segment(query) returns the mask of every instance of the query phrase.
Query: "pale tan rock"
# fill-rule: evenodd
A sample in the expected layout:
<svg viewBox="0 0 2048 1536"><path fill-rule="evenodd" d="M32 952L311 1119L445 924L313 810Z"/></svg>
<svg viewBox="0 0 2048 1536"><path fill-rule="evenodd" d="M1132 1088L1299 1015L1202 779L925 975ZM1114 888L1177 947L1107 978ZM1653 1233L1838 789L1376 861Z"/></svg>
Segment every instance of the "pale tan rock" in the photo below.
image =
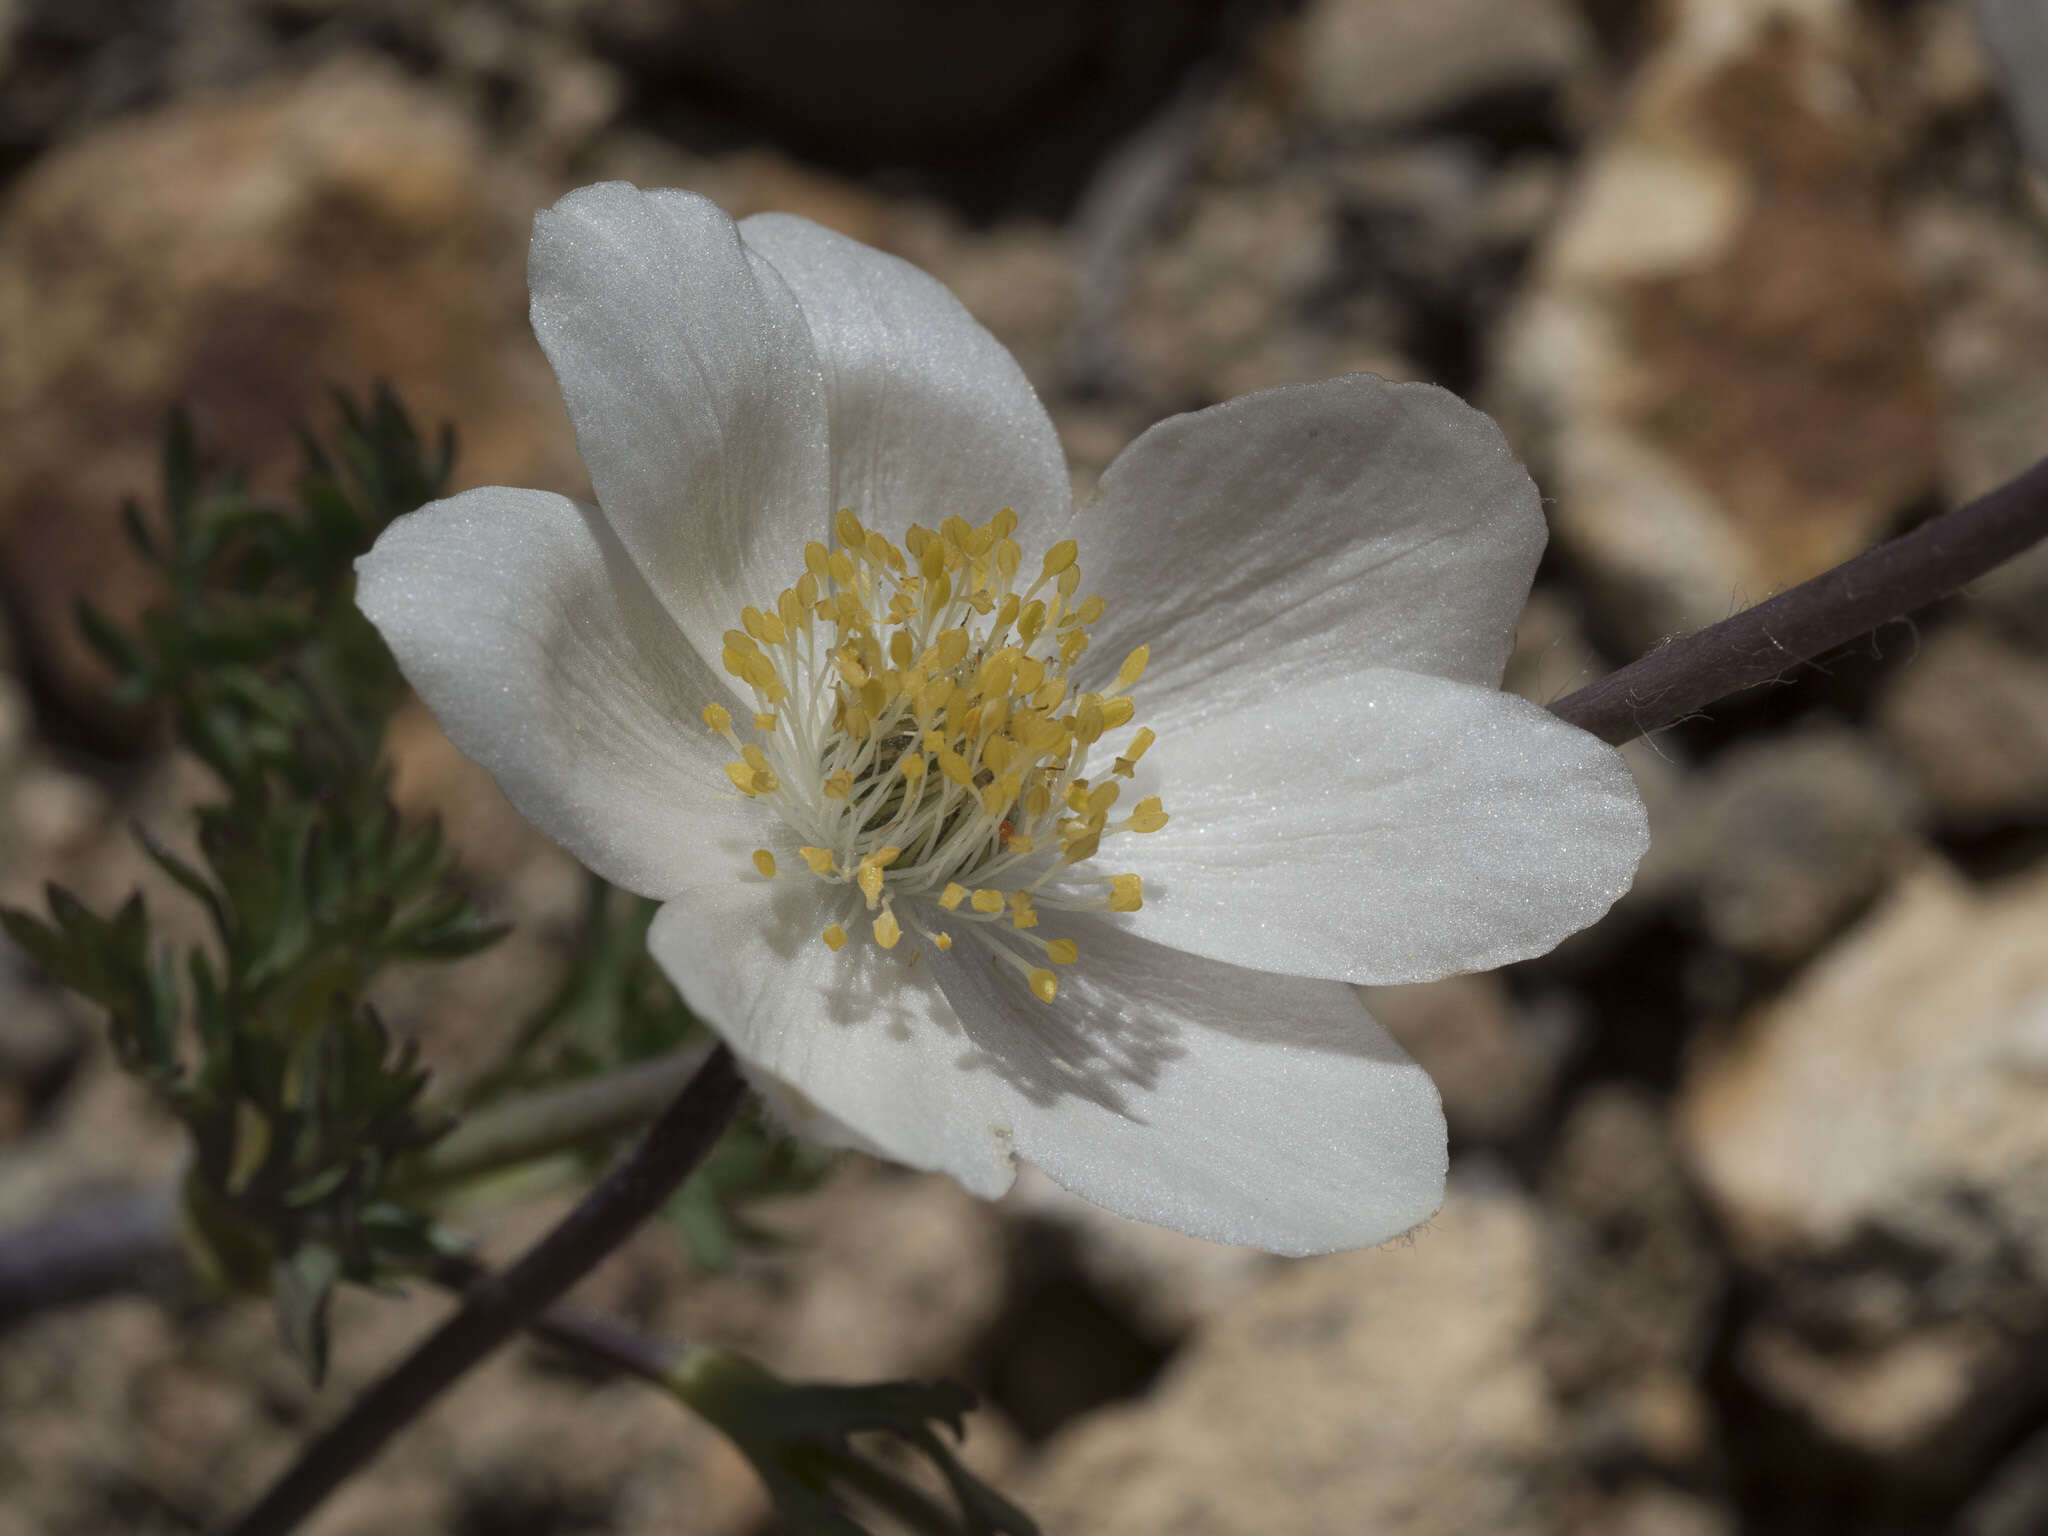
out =
<svg viewBox="0 0 2048 1536"><path fill-rule="evenodd" d="M1590 156L1501 344L1494 402L1555 493L1554 530L1603 593L1609 623L1639 648L1706 623L1827 568L1877 541L1935 478L1938 413L1917 296L1885 222L1883 80L1869 26L1844 0L1679 0L1637 78L1619 124Z"/></svg>
<svg viewBox="0 0 2048 1536"><path fill-rule="evenodd" d="M1228 1307L1272 1273L1278 1261L1254 1248L1209 1242L1154 1225L1117 1216L1062 1189L1035 1166L1021 1165L1016 1182L1002 1206L1006 1216L1048 1224L1069 1237L1074 1261L1092 1286L1117 1302L1146 1332L1159 1339L1177 1339Z"/></svg>
<svg viewBox="0 0 2048 1536"><path fill-rule="evenodd" d="M1809 953L1874 895L1891 875L1917 856L1920 803L1911 779L1854 731L1819 725L1737 744L1696 775L1664 817L1656 877L1680 892L1716 941L1740 953L1783 964Z"/></svg>
<svg viewBox="0 0 2048 1536"><path fill-rule="evenodd" d="M1384 129L1436 117L1491 94L1554 88L1590 61L1592 45L1576 9L1553 0L1318 0L1301 21L1304 92L1309 110L1323 122L1345 129Z"/></svg>
<svg viewBox="0 0 2048 1536"><path fill-rule="evenodd" d="M526 321L523 270L528 221L543 194L490 154L466 118L386 67L340 58L299 83L183 102L108 126L37 163L11 186L0 221L0 578L32 643L26 661L58 684L69 707L88 715L97 707L98 665L78 637L72 608L80 594L128 615L150 588L117 530L122 497L154 499L163 419L173 403L189 402L207 443L249 467L256 487L282 492L296 469L295 421L329 419L329 390L393 380L426 428L453 417L462 431L461 482L541 485L573 491L583 484L564 413Z"/></svg>
<svg viewBox="0 0 2048 1536"><path fill-rule="evenodd" d="M1938 864L1927 865L1687 1079L1678 1112L1686 1154L1736 1253L1766 1298L1737 1351L1752 1380L1832 1442L1885 1462L1890 1476L1940 1485L1968 1468L2040 1394L2040 1364L2048 1337L2048 943L2048 880L2039 875L1979 896Z"/></svg>
<svg viewBox="0 0 2048 1536"><path fill-rule="evenodd" d="M1293 1264L1195 1335L1147 1400L1095 1412L1057 1434L1016 1492L1046 1530L1069 1536L1287 1536L1292 1533L1550 1532L1560 1530L1560 1434L1552 1403L1529 1346L1543 1302L1537 1218L1521 1196L1459 1187L1438 1218L1406 1244Z"/></svg>
<svg viewBox="0 0 2048 1536"><path fill-rule="evenodd" d="M1530 1129L1546 1106L1578 1035L1570 1018L1557 1010L1519 1007L1497 973L1479 973L1412 985L1359 988L1368 1009L1437 1084L1453 1136L1462 1141L1502 1142Z"/></svg>
<svg viewBox="0 0 2048 1536"><path fill-rule="evenodd" d="M2048 818L2048 664L1978 626L1954 626L1934 634L1898 675L1880 702L1877 719L1886 736L1906 759L1924 791L1945 816L1975 824Z"/></svg>

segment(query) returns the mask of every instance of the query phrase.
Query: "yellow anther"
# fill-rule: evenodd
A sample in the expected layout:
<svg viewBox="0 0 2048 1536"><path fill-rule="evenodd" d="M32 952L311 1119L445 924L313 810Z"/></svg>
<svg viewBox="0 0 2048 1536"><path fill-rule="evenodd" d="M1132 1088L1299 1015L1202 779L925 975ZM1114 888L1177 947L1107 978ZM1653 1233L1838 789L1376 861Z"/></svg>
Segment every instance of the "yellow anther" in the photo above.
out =
<svg viewBox="0 0 2048 1536"><path fill-rule="evenodd" d="M888 653L894 666L899 669L908 669L914 658L914 643L908 631L898 629L889 640Z"/></svg>
<svg viewBox="0 0 2048 1536"><path fill-rule="evenodd" d="M835 668L840 676L849 686L858 689L869 680L869 675L852 649L846 648L837 653L834 658Z"/></svg>
<svg viewBox="0 0 2048 1536"><path fill-rule="evenodd" d="M1002 910L1005 904L1003 895L1000 891L989 888L979 888L972 893L971 904L974 910L986 914L991 914Z"/></svg>
<svg viewBox="0 0 2048 1536"><path fill-rule="evenodd" d="M937 755L940 769L948 779L964 787L972 787L973 773L966 759L957 752L950 749L941 749Z"/></svg>
<svg viewBox="0 0 2048 1536"><path fill-rule="evenodd" d="M925 776L927 766L924 759L915 753L906 755L899 763L899 768L905 779L913 785L920 783Z"/></svg>
<svg viewBox="0 0 2048 1536"><path fill-rule="evenodd" d="M1112 877L1112 890L1108 909L1115 911L1133 911L1142 907L1142 881L1140 875L1132 872Z"/></svg>
<svg viewBox="0 0 2048 1536"><path fill-rule="evenodd" d="M954 942L949 932L942 930L933 936L933 943L941 952L950 950Z"/></svg>
<svg viewBox="0 0 2048 1536"><path fill-rule="evenodd" d="M756 849L752 856L753 864L764 878L772 878L776 872L776 862L772 853L765 849Z"/></svg>
<svg viewBox="0 0 2048 1536"><path fill-rule="evenodd" d="M835 952L841 949L847 941L847 935L841 925L835 923L828 926L823 930L822 937L828 948Z"/></svg>
<svg viewBox="0 0 2048 1536"><path fill-rule="evenodd" d="M875 939L884 950L893 949L902 937L902 929L893 911L885 910L873 923L872 928Z"/></svg>
<svg viewBox="0 0 2048 1536"><path fill-rule="evenodd" d="M1021 786L1016 775L1008 775L983 788L981 795L981 803L984 813L991 817L999 817L1011 807Z"/></svg>
<svg viewBox="0 0 2048 1536"><path fill-rule="evenodd" d="M770 792L775 786L774 775L756 769L744 762L727 763L725 770L730 780L742 793L752 796Z"/></svg>
<svg viewBox="0 0 2048 1536"><path fill-rule="evenodd" d="M729 711L720 705L714 703L705 705L702 711L702 718L706 726L714 733L723 736L731 731L732 719Z"/></svg>
<svg viewBox="0 0 2048 1536"><path fill-rule="evenodd" d="M1072 964L1078 957L1078 947L1074 941L1066 939L1058 939L1050 942L1047 946L1047 958L1055 964L1062 965Z"/></svg>
<svg viewBox="0 0 2048 1536"><path fill-rule="evenodd" d="M1091 595L1068 617L1068 621L1083 624L1092 624L1100 620L1106 611L1106 601L1100 595Z"/></svg>
<svg viewBox="0 0 2048 1536"><path fill-rule="evenodd" d="M1044 576L1054 576L1074 566L1078 555L1078 543L1072 539L1064 539L1053 545L1044 555L1043 572Z"/></svg>
<svg viewBox="0 0 2048 1536"><path fill-rule="evenodd" d="M1107 699L1102 706L1102 717L1105 730L1114 729L1129 722L1135 712L1135 705L1128 696Z"/></svg>
<svg viewBox="0 0 2048 1536"><path fill-rule="evenodd" d="M956 882L948 882L938 899L938 904L944 909L950 911L957 909L969 894L967 888Z"/></svg>
<svg viewBox="0 0 2048 1536"><path fill-rule="evenodd" d="M1006 506L998 511L990 520L989 527L992 534L998 538L1005 538L1014 531L1018 523L1018 516L1011 508Z"/></svg>
<svg viewBox="0 0 2048 1536"><path fill-rule="evenodd" d="M849 555L843 550L833 550L827 561L827 574L835 585L842 588L850 587L855 579L855 568ZM839 610L849 623L858 612L858 606L853 604L851 614L847 606L842 605Z"/></svg>
<svg viewBox="0 0 2048 1536"><path fill-rule="evenodd" d="M1016 621L1019 634L1028 642L1034 639L1045 626L1046 605L1037 599L1024 606Z"/></svg>
<svg viewBox="0 0 2048 1536"><path fill-rule="evenodd" d="M767 771L771 768L764 749L757 744L750 743L742 747L741 755L746 764L757 771Z"/></svg>
<svg viewBox="0 0 2048 1536"><path fill-rule="evenodd" d="M1084 811L1080 812L1092 822L1098 822L1119 797L1121 786L1112 782L1107 782L1093 788L1087 797Z"/></svg>
<svg viewBox="0 0 2048 1536"><path fill-rule="evenodd" d="M1150 833L1161 829L1168 823L1169 817L1163 810L1160 798L1156 796L1148 796L1141 800L1124 824L1134 831L1140 833Z"/></svg>
<svg viewBox="0 0 2048 1536"><path fill-rule="evenodd" d="M1025 854L1033 851L1035 847L1035 841L1031 835L1023 833L1013 833L1007 841L1005 845L1010 852L1016 854Z"/></svg>
<svg viewBox="0 0 2048 1536"><path fill-rule="evenodd" d="M829 850L814 846L804 846L797 850L814 874L821 876L829 875L834 867L833 855Z"/></svg>
<svg viewBox="0 0 2048 1536"><path fill-rule="evenodd" d="M778 720L777 715L771 712L755 712L752 717L754 728L759 731L766 732L772 732L777 728Z"/></svg>
<svg viewBox="0 0 2048 1536"><path fill-rule="evenodd" d="M969 639L964 629L954 628L941 632L934 644L935 658L938 667L949 671L960 664L968 651Z"/></svg>
<svg viewBox="0 0 2048 1536"><path fill-rule="evenodd" d="M864 548L866 533L858 517L849 509L842 509L835 515L834 529L841 546L850 549Z"/></svg>
<svg viewBox="0 0 2048 1536"><path fill-rule="evenodd" d="M846 800L850 798L853 782L853 774L847 770L841 770L828 775L821 790L827 799Z"/></svg>
<svg viewBox="0 0 2048 1536"><path fill-rule="evenodd" d="M1029 973L1029 982L1032 992L1041 1002L1050 1003L1054 1001L1059 989L1058 977L1050 970L1042 967L1032 969Z"/></svg>
<svg viewBox="0 0 2048 1536"><path fill-rule="evenodd" d="M1091 828L1063 841L1063 858L1065 863L1071 864L1081 862L1092 857L1099 850L1100 830Z"/></svg>
<svg viewBox="0 0 2048 1536"><path fill-rule="evenodd" d="M884 875L882 869L871 861L865 859L858 867L856 881L866 900L868 907L872 910L878 902L884 885Z"/></svg>
<svg viewBox="0 0 2048 1536"><path fill-rule="evenodd" d="M1070 599L1078 588L1080 577L1078 567L1071 566L1057 574L1056 589L1062 599Z"/></svg>
<svg viewBox="0 0 2048 1536"><path fill-rule="evenodd" d="M1156 740L1155 734L1149 727L1141 727L1132 737L1123 754L1123 760L1135 764Z"/></svg>

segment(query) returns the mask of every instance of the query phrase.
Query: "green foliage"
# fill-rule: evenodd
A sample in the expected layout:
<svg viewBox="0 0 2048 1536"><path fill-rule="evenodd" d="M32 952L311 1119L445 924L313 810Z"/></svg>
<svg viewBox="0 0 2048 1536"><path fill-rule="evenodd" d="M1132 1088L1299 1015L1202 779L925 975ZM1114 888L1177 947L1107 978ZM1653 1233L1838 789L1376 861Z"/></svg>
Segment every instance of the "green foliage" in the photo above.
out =
<svg viewBox="0 0 2048 1536"><path fill-rule="evenodd" d="M592 875L570 963L553 993L515 1038L501 1064L471 1094L474 1105L665 1054L705 1037L705 1030L689 1011L647 950L646 934L658 904L618 889ZM747 1206L812 1188L833 1163L833 1153L783 1135L755 1115L742 1115L666 1206L700 1268L719 1269L729 1264L741 1247L771 1245L775 1235L747 1219ZM597 1156L611 1150L603 1145L591 1149Z"/></svg>
<svg viewBox="0 0 2048 1536"><path fill-rule="evenodd" d="M420 1110L426 1078L410 1047L397 1048L365 997L372 979L389 964L466 956L497 938L453 881L453 860L434 825L406 826L389 800L377 746L404 685L380 638L352 605L352 564L394 516L438 495L452 459L451 437L426 450L394 397L381 389L367 409L341 397L334 451L307 437L296 508L276 508L250 497L233 474L201 476L189 422L176 416L166 436L162 516L123 509L129 538L161 577L165 597L128 630L88 608L80 615L89 639L114 668L119 699L164 711L178 740L217 774L226 798L196 811L196 856L184 857L138 830L153 860L206 910L213 941L176 955L155 941L141 895L104 920L59 888L49 890L49 920L9 911L0 922L52 976L105 1008L121 1062L151 1083L189 1128L196 1149L186 1194L187 1228L223 1280L271 1286L286 1337L318 1375L325 1356L325 1303L340 1278L373 1281L434 1256L443 1245L428 1216L382 1198L391 1160L430 1141L442 1128Z"/></svg>
<svg viewBox="0 0 2048 1536"><path fill-rule="evenodd" d="M788 1383L749 1361L721 1350L700 1350L686 1357L671 1375L671 1386L684 1401L728 1436L761 1475L785 1527L799 1536L864 1536L864 1528L842 1507L841 1496L849 1493L885 1511L912 1530L938 1536L1036 1536L1036 1527L1026 1514L981 1482L959 1462L940 1430L963 1437L965 1413L974 1406L974 1394L956 1383L903 1381L860 1385ZM855 1436L891 1438L928 1459L943 1479L958 1511L948 1511L867 1450Z"/></svg>
<svg viewBox="0 0 2048 1536"><path fill-rule="evenodd" d="M151 859L207 912L212 942L179 953L156 937L140 894L103 919L61 888L50 888L48 917L0 912L0 923L50 975L106 1010L120 1062L147 1081L188 1127L196 1150L183 1196L194 1261L222 1283L272 1294L284 1336L318 1376L324 1360L326 1302L341 1279L375 1284L443 1256L451 1240L435 1226L418 1156L461 1111L672 1052L704 1034L645 949L654 905L592 878L581 929L561 981L463 1103L432 1114L422 1104L427 1080L410 1047L397 1048L366 999L373 979L390 965L466 957L500 936L474 912L435 825L406 825L390 802L379 743L405 687L387 648L353 603L353 563L393 518L441 494L453 459L452 435L426 446L391 393L381 388L366 407L340 396L332 444L302 434L304 464L290 508L252 498L232 471L203 474L189 421L176 414L166 431L161 512L123 507L127 535L160 579L162 598L128 628L85 606L80 623L113 672L119 701L161 713L176 740L212 768L226 797L194 811L196 846L183 855L138 827ZM827 1161L751 1120L738 1125L671 1204L698 1261L722 1265L740 1244L766 1239L739 1214L746 1202L810 1186ZM594 1161L614 1150L617 1130L584 1147Z"/></svg>

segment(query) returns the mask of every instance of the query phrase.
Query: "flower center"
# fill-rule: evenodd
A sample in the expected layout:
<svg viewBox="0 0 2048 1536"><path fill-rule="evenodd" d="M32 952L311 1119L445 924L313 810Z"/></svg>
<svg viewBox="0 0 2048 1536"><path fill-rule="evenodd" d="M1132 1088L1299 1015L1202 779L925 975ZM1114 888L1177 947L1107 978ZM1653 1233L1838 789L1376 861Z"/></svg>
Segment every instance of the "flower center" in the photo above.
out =
<svg viewBox="0 0 2048 1536"><path fill-rule="evenodd" d="M1147 665L1148 646L1130 652L1107 692L1074 694L1068 679L1106 605L1099 595L1074 602L1081 583L1074 540L1053 544L1031 586L1016 590L1023 557L1007 507L980 527L952 515L936 530L911 525L900 548L842 509L834 520L837 549L814 541L805 548L805 573L766 610L750 606L724 638L723 667L754 693L753 740L742 740L726 707L707 705L703 721L740 754L726 772L741 794L769 802L801 842L797 850L811 878L859 888L876 944L894 950L908 930L942 951L952 947L956 927L981 939L1047 1003L1058 994L1056 967L1076 961L1077 944L1038 933L1041 910L1136 910L1143 899L1139 875L1087 872L1105 837L1159 830L1169 819L1154 795L1113 821L1110 815L1154 733L1138 728L1099 783L1084 776L1090 749L1134 718L1131 690ZM776 856L764 847L753 854L761 876L776 876ZM849 937L836 921L821 936L835 952Z"/></svg>

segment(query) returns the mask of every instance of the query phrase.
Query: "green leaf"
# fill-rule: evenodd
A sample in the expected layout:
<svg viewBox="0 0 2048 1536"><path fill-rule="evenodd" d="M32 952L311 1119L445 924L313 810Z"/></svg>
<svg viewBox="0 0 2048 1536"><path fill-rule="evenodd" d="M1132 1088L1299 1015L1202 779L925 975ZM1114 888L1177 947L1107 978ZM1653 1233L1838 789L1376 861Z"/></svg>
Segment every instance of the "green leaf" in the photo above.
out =
<svg viewBox="0 0 2048 1536"><path fill-rule="evenodd" d="M669 1379L679 1397L728 1436L757 1469L787 1529L805 1536L844 1536L862 1531L837 1500L834 1490L852 1490L883 1503L916 1530L960 1536L1038 1536L1031 1518L965 1469L938 1429L963 1437L965 1415L976 1403L972 1392L957 1383L902 1381L853 1386L786 1382L744 1358L710 1348L687 1355ZM959 1511L955 1519L914 1487L863 1453L852 1437L877 1433L898 1438L928 1459L943 1477Z"/></svg>
<svg viewBox="0 0 2048 1536"><path fill-rule="evenodd" d="M323 1380L328 1356L328 1309L334 1287L342 1275L340 1255L325 1243L308 1241L277 1262L273 1271L273 1300L283 1337L293 1352L302 1360L316 1386Z"/></svg>

